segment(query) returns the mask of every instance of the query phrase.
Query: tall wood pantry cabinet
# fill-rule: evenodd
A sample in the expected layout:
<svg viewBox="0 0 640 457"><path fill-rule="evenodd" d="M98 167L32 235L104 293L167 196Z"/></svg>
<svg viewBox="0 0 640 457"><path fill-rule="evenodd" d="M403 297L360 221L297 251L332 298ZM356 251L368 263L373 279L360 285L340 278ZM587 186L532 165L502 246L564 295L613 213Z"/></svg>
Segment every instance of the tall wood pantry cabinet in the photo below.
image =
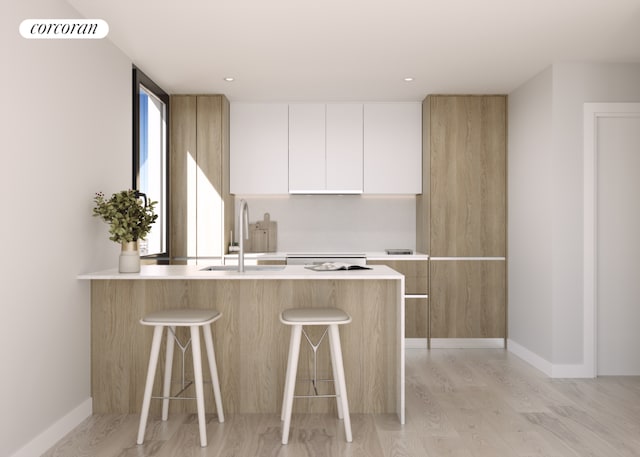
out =
<svg viewBox="0 0 640 457"><path fill-rule="evenodd" d="M221 257L225 252L230 240L229 234L233 226L234 210L234 200L229 188L229 102L224 95L172 95L170 101L170 162L169 166L170 206L170 256L173 262L180 263L191 257Z"/></svg>
<svg viewBox="0 0 640 457"><path fill-rule="evenodd" d="M429 339L436 338L506 338L506 96L466 96L430 95L423 101L423 193L417 197L417 250L430 253L429 268Z"/></svg>

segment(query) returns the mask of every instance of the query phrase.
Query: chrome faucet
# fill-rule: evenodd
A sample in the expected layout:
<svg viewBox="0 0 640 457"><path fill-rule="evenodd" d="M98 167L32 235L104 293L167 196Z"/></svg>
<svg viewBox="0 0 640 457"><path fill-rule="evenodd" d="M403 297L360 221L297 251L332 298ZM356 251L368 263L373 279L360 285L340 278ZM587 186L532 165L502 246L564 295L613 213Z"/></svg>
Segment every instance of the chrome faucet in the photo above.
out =
<svg viewBox="0 0 640 457"><path fill-rule="evenodd" d="M248 204L243 198L241 201L240 199L239 230L239 244L238 267L238 272L245 272L244 257L244 239L249 240L249 215Z"/></svg>

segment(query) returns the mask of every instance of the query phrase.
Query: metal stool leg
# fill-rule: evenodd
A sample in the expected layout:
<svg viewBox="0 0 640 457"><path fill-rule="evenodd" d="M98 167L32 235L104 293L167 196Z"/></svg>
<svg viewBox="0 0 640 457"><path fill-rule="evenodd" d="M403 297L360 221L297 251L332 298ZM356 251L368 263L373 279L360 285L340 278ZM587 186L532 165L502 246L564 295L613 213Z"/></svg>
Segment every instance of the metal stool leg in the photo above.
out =
<svg viewBox="0 0 640 457"><path fill-rule="evenodd" d="M206 424L204 402L204 394L202 372L201 350L199 328L198 326L190 326L193 362L197 409L199 426L201 447L207 447Z"/></svg>
<svg viewBox="0 0 640 457"><path fill-rule="evenodd" d="M347 395L345 378L341 346L339 334L338 325L333 324L329 326L329 334L331 343L333 358L332 362L335 361L335 366L337 377L337 382L339 389L339 394L338 401L341 401L345 429L346 439L347 442L352 442L352 435Z"/></svg>
<svg viewBox="0 0 640 457"><path fill-rule="evenodd" d="M282 444L287 444L288 442L289 432L291 420L293 401L300 348L302 329L302 325L294 325L292 328L290 352L290 357L288 361L287 374L285 382L286 388L284 401L285 401L284 421L282 439Z"/></svg>
<svg viewBox="0 0 640 457"><path fill-rule="evenodd" d="M210 325L204 325L203 330L206 349L207 353L210 372L213 388L219 423L224 422L224 415L218 375L215 355L212 334Z"/></svg>
<svg viewBox="0 0 640 457"><path fill-rule="evenodd" d="M163 330L163 326L155 326L154 331L148 369L143 401L137 440L137 444L143 444L146 428L150 404L153 386L160 348Z"/></svg>
<svg viewBox="0 0 640 457"><path fill-rule="evenodd" d="M169 400L171 385L172 370L176 327L174 326L167 329L166 345L165 368L164 378L163 395L164 398L162 404L162 421L166 421L168 418Z"/></svg>

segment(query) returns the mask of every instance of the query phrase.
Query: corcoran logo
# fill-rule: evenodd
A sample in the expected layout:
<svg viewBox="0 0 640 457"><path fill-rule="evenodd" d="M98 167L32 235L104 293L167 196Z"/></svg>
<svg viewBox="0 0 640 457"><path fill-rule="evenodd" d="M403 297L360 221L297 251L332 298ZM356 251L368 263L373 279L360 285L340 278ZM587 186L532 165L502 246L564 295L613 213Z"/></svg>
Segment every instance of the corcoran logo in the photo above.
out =
<svg viewBox="0 0 640 457"><path fill-rule="evenodd" d="M24 38L31 39L101 39L107 36L109 31L109 27L105 20L97 19L25 19L20 25L19 29L20 33Z"/></svg>

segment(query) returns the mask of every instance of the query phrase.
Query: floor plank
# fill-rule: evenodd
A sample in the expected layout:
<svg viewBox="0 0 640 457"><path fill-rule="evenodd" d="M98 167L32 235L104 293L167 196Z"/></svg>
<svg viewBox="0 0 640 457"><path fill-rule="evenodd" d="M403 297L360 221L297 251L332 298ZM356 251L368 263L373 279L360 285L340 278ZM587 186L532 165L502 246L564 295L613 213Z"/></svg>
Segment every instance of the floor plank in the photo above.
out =
<svg viewBox="0 0 640 457"><path fill-rule="evenodd" d="M331 414L293 414L289 445L281 445L282 424L278 414L249 414L229 415L221 425L214 414L207 415L208 447L200 448L197 415L171 413L167 423L151 416L148 424L144 445L135 445L139 415L94 415L86 420L48 451L44 457L167 457L171 456L226 457L264 456L269 457L317 457L328 456L367 457L628 457L640 455L640 377L603 377L592 380L569 379L563 380L551 379L513 355L501 349L407 349L406 367L407 423L402 427L393 414L370 415L362 414L351 415L354 443L346 443L343 422Z"/></svg>

